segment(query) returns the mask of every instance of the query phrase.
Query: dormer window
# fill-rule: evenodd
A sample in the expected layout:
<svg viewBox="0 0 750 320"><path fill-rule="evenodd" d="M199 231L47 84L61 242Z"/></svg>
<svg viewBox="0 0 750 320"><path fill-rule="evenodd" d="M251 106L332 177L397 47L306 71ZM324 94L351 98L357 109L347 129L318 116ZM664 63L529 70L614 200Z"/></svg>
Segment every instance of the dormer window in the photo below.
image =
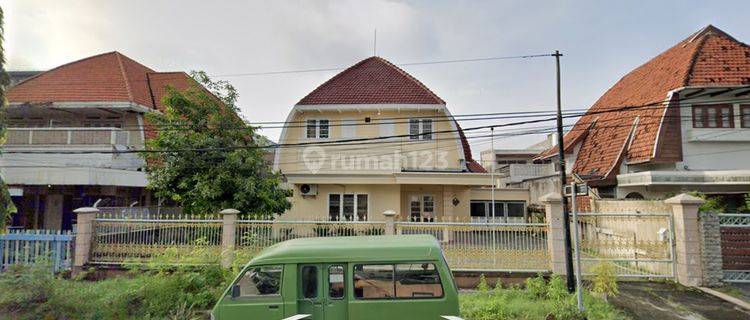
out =
<svg viewBox="0 0 750 320"><path fill-rule="evenodd" d="M411 140L431 140L432 138L433 126L432 119L418 119L414 118L409 120L409 132Z"/></svg>
<svg viewBox="0 0 750 320"><path fill-rule="evenodd" d="M322 139L329 138L329 120L325 119L308 119L306 127L306 138L313 139L317 138Z"/></svg>
<svg viewBox="0 0 750 320"><path fill-rule="evenodd" d="M693 120L693 128L733 128L734 126L733 105L701 105L701 106L692 106Z"/></svg>

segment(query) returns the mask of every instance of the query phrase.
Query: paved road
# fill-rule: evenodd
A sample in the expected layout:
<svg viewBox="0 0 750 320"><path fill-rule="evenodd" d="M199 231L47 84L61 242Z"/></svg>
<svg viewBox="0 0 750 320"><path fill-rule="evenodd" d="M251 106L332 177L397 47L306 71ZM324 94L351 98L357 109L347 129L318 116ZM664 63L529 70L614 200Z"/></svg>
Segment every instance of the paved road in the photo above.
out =
<svg viewBox="0 0 750 320"><path fill-rule="evenodd" d="M624 310L637 320L645 319L688 320L735 320L743 320L750 319L750 310L745 310L725 301L697 290L689 289L669 283L635 282L620 283L620 295L611 299L612 303Z"/></svg>

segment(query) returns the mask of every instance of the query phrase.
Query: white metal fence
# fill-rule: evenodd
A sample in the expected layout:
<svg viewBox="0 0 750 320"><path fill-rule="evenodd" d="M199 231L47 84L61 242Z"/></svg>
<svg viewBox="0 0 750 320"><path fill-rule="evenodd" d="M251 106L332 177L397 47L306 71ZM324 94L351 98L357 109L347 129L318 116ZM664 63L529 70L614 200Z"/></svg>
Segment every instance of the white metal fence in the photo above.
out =
<svg viewBox="0 0 750 320"><path fill-rule="evenodd" d="M383 235L388 233L401 234L431 234L439 241L449 265L456 270L517 271L540 272L549 271L549 257L547 245L547 225L542 223L486 223L480 224L460 222L393 222L393 230L387 232L388 223L381 221L304 221L238 220L232 226L235 240L234 247L241 252L253 254L276 243L295 238ZM217 258L222 250L223 221L215 218L145 219L97 217L94 221L91 259L93 263L110 264L153 261L165 252L186 257L198 250L202 253L213 253ZM205 263L216 260L207 255ZM190 263L201 262L194 259Z"/></svg>
<svg viewBox="0 0 750 320"><path fill-rule="evenodd" d="M618 277L629 278L674 278L675 254L673 228L673 221L671 213L651 213L647 214L635 213L580 213L577 226L580 236L581 264L584 275L592 275L592 267L603 263L614 265Z"/></svg>

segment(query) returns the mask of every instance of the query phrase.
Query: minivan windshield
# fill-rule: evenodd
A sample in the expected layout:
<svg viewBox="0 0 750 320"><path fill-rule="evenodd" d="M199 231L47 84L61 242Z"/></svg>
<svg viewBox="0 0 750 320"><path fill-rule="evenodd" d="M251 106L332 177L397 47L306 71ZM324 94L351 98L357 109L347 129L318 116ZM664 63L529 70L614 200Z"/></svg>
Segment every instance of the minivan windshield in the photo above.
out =
<svg viewBox="0 0 750 320"><path fill-rule="evenodd" d="M280 291L283 266L278 265L276 266L259 266L249 268L239 279L235 285L240 287L240 297L254 297L275 295L279 295Z"/></svg>

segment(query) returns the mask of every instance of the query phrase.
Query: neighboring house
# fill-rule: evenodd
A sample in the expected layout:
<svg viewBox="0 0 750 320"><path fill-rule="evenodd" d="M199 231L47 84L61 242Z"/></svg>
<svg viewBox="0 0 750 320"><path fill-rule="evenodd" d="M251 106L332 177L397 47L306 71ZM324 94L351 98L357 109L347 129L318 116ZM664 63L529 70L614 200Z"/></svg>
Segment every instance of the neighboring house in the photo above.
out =
<svg viewBox="0 0 750 320"><path fill-rule="evenodd" d="M321 144L277 148L274 167L282 173L293 190L292 208L280 218L287 220L382 220L382 211L393 210L403 218L430 219L446 217L485 218L491 197L488 187L492 184L490 175L472 157L468 141L446 106L445 102L420 82L393 64L379 57L371 57L360 62L338 74L304 97L292 108L280 137L279 145L314 143ZM504 216L506 211L518 220L524 217L528 194L524 189L505 189L495 191L497 204L504 212L497 211L497 216ZM378 140L356 141L376 137Z"/></svg>
<svg viewBox="0 0 750 320"><path fill-rule="evenodd" d="M501 177L504 184L523 181L523 180L551 175L555 174L555 165L549 162L543 163L535 163L534 158L540 153L555 145L556 134L549 134L546 139L525 149L497 149L493 150L489 149L485 150L480 153L481 164L490 171L494 170Z"/></svg>
<svg viewBox="0 0 750 320"><path fill-rule="evenodd" d="M729 199L737 200L750 190L750 127L750 47L715 27L707 26L626 75L600 98L565 136L564 147L570 170L595 189L595 194L603 198L663 198L673 194L692 190L725 196ZM546 161L555 158L557 148L551 148L536 159Z"/></svg>
<svg viewBox="0 0 750 320"><path fill-rule="evenodd" d="M31 75L16 73L27 78L16 83L6 92L9 105L5 113L8 124L7 139L0 157L0 172L10 188L13 200L20 212L13 217L12 226L46 229L71 229L75 222L74 209L91 205L101 199L100 206L150 205L151 200L142 158L136 153L121 153L117 152L143 149L145 140L157 133L153 130L144 130L145 120L144 114L164 109L161 100L168 84L178 89L186 89L194 82L185 72L157 72L117 52L111 52L94 56L60 66L51 70ZM59 151L80 152L80 154L60 154Z"/></svg>

